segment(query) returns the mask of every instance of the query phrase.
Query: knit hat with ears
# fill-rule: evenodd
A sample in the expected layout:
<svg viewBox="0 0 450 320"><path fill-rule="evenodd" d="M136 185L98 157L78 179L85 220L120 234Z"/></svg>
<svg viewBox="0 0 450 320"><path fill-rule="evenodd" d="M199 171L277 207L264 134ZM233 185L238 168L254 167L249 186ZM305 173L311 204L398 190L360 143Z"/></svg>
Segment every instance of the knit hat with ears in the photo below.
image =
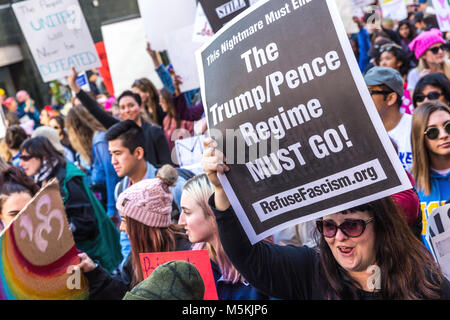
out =
<svg viewBox="0 0 450 320"><path fill-rule="evenodd" d="M433 29L420 33L417 37L413 39L409 45L410 50L414 52L417 59L418 59L432 46L437 43L445 44L445 41L442 36L442 32L438 29Z"/></svg>
<svg viewBox="0 0 450 320"><path fill-rule="evenodd" d="M171 217L173 196L169 188L175 184L178 178L178 173L176 169L169 165L164 165L158 172L156 178L143 180L135 184L128 188L120 194L116 203L116 207L122 215L129 217L146 225L152 227L158 227L162 228L171 226Z"/></svg>

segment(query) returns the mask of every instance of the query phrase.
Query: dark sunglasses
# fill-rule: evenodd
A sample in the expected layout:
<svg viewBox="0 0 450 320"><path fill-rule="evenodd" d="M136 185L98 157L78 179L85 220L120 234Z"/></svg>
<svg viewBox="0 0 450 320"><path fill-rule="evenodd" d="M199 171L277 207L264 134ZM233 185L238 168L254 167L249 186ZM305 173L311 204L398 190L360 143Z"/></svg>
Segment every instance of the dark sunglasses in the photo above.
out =
<svg viewBox="0 0 450 320"><path fill-rule="evenodd" d="M422 102L426 99L424 98L428 98L428 100L436 100L440 98L441 95L442 97L442 93L440 93L436 91L431 91L433 92L430 92L426 95L422 94L418 94L415 96L415 100L418 102Z"/></svg>
<svg viewBox="0 0 450 320"><path fill-rule="evenodd" d="M399 46L394 44L390 44L386 45L383 45L380 49L380 54L387 51L394 51L395 49L399 50L402 50L402 47Z"/></svg>
<svg viewBox="0 0 450 320"><path fill-rule="evenodd" d="M368 223L372 222L375 218L371 218L367 220L357 219L345 219L339 226L335 224L332 220L320 220L316 221L316 226L319 231L323 236L327 238L334 238L339 228L345 236L352 238L360 237L364 232Z"/></svg>
<svg viewBox="0 0 450 320"><path fill-rule="evenodd" d="M19 159L26 162L32 159L33 158L35 157L28 155L29 156L25 155L21 155L20 157L19 155Z"/></svg>
<svg viewBox="0 0 450 320"><path fill-rule="evenodd" d="M439 136L439 128L435 127L433 127L428 129L424 132L424 133L429 140L434 140L438 138ZM448 134L450 134L450 122L447 122L443 127L447 133Z"/></svg>
<svg viewBox="0 0 450 320"><path fill-rule="evenodd" d="M387 97L385 96L394 92L392 91L381 91L373 90L369 89L370 94L373 95L377 94L381 94L385 97Z"/></svg>
<svg viewBox="0 0 450 320"><path fill-rule="evenodd" d="M447 48L443 45L429 49L429 52L430 50L433 54L437 54L440 50L445 51L446 49Z"/></svg>

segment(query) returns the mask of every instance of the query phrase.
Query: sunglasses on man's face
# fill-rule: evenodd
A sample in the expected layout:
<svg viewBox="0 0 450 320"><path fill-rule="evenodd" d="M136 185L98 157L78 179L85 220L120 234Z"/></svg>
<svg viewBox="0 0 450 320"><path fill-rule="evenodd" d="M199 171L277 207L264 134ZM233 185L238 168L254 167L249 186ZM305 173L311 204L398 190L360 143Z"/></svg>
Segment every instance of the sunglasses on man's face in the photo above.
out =
<svg viewBox="0 0 450 320"><path fill-rule="evenodd" d="M439 128L435 127L430 127L432 128L428 128L424 133L429 140L436 140L439 136L440 131ZM450 122L447 122L443 127L448 135L449 133L450 135Z"/></svg>
<svg viewBox="0 0 450 320"><path fill-rule="evenodd" d="M445 51L446 49L447 48L443 45L436 47L435 47L428 50L434 54L438 54L438 53L440 50Z"/></svg>
<svg viewBox="0 0 450 320"><path fill-rule="evenodd" d="M339 228L345 236L352 238L360 237L364 232L368 223L372 222L375 218L371 218L367 220L357 219L345 219L344 222L339 225L337 225L334 221L330 220L322 220L316 221L316 226L319 231L323 236L327 238L334 238Z"/></svg>
<svg viewBox="0 0 450 320"><path fill-rule="evenodd" d="M422 102L426 99L424 98L428 98L428 100L438 100L442 94L442 93L435 91L431 91L433 92L429 92L427 95L421 94L417 94L415 97L416 101L418 102Z"/></svg>

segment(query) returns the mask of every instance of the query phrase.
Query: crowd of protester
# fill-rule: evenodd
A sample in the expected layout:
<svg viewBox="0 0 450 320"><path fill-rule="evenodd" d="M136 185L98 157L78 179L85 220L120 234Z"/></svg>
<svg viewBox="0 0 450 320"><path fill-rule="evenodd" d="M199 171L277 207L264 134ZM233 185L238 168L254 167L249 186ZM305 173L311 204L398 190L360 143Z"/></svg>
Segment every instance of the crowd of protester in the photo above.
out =
<svg viewBox="0 0 450 320"><path fill-rule="evenodd" d="M369 12L361 18L352 18L360 31L349 36L360 69L379 115L413 187L409 190L341 212L288 228L256 244L251 246L216 175L229 170L212 138L206 141L202 164L204 173L200 175L179 167L172 156L176 140L183 137L180 131L195 135L206 134L206 122L199 91L180 92L180 79L173 69L162 64L159 55L148 45L146 49L164 86L159 91L149 78L139 78L117 97L110 97L102 87L92 83L90 92L83 91L77 84L77 70L72 69L66 80L73 97L63 106L38 106L25 90L9 96L0 88L0 100L7 125L6 136L0 141L0 231L8 227L13 219L48 181L56 177L77 249L81 251L79 267L88 279L90 299L145 299L139 294L153 290L157 275L144 282L138 253L207 249L209 254L219 300L299 299L450 299L450 284L431 254L431 247L426 235L427 218L433 209L446 203L450 198L450 34L441 32L434 16L429 14L421 0L419 5L409 6L409 18L398 22L383 18L380 25L373 24ZM380 288L369 287L367 268L376 264L381 271ZM203 296L192 292L182 296L186 299Z"/></svg>

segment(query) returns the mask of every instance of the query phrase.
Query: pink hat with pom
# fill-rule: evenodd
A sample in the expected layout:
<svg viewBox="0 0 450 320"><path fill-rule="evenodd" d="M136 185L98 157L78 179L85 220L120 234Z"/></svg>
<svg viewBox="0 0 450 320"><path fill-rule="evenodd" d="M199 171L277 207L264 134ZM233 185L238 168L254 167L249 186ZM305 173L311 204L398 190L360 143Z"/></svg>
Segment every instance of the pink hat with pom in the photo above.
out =
<svg viewBox="0 0 450 320"><path fill-rule="evenodd" d="M168 186L174 185L178 177L177 170L167 164L161 168L157 178L144 180L137 183L128 188L120 194L116 203L116 207L121 214L131 218L151 227L158 227L162 228L171 226L171 217L173 196Z"/></svg>
<svg viewBox="0 0 450 320"><path fill-rule="evenodd" d="M410 50L414 51L416 58L418 59L432 46L437 43L445 44L445 41L442 36L442 32L438 29L435 28L428 31L423 32L413 39L409 45Z"/></svg>

